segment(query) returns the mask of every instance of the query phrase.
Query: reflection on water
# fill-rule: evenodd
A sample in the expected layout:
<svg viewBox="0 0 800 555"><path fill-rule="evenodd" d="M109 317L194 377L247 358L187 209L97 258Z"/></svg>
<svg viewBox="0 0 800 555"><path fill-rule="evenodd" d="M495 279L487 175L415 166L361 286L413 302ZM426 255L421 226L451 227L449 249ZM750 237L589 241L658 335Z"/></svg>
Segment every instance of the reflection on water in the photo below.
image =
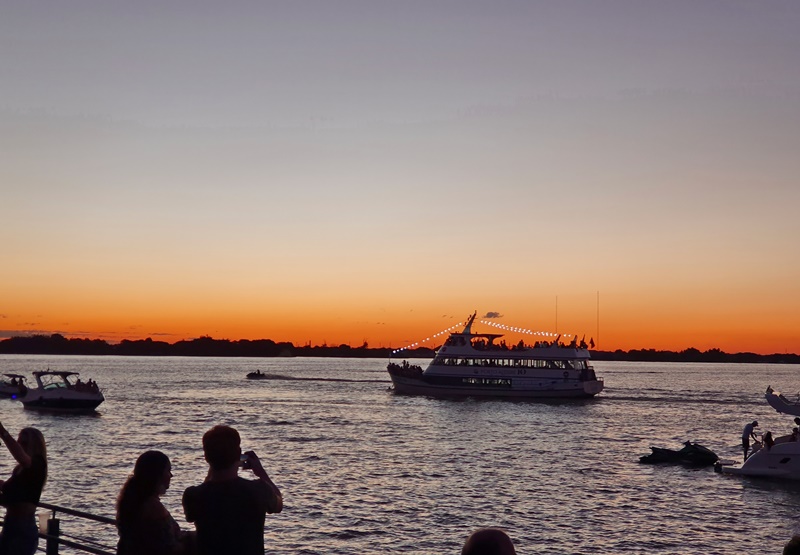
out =
<svg viewBox="0 0 800 555"><path fill-rule="evenodd" d="M654 446L677 448L686 440L698 441L724 458L739 459L741 427L756 417L764 430L787 431L792 419L775 414L762 398L768 383L787 392L799 389L796 366L596 363L608 389L593 401L443 400L391 395L384 360L342 359L242 359L3 356L0 371L26 373L40 369L75 370L101 384L107 400L94 417L27 412L15 401L0 401L2 420L12 433L29 424L42 429L49 443L50 475L42 500L112 517L117 493L141 451L158 448L171 456L175 478L163 501L186 529L179 501L183 488L201 481L206 473L199 439L210 426L224 422L240 429L244 449L255 449L285 496L285 512L267 518L268 553L457 553L469 532L478 526L497 525L507 529L522 553L777 553L793 531L800 511L800 485L717 475L712 470L639 464L637 460ZM64 530L94 536L109 546L116 542L114 531L63 519ZM6 452L0 456L1 471L7 476L14 464ZM272 379L246 380L245 374L258 368Z"/></svg>

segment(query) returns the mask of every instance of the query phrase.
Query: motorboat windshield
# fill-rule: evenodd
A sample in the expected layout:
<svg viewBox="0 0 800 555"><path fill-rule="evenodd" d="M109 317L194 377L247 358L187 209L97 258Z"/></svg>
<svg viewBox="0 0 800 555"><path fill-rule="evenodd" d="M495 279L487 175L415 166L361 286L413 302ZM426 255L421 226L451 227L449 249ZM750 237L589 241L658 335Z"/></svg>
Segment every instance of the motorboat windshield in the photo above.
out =
<svg viewBox="0 0 800 555"><path fill-rule="evenodd" d="M40 371L32 372L35 378L38 386L43 389L74 388L77 378L73 379L73 376L77 377L80 373L76 372L53 371Z"/></svg>

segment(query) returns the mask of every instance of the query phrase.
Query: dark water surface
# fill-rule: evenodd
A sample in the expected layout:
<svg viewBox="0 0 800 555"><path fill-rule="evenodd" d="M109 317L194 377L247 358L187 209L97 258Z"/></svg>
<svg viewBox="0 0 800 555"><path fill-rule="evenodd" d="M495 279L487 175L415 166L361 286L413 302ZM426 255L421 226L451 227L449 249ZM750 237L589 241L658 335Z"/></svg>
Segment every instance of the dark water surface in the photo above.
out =
<svg viewBox="0 0 800 555"><path fill-rule="evenodd" d="M791 429L791 418L778 415L762 399L767 385L793 395L800 390L799 366L596 362L597 373L605 378L607 389L594 400L565 402L477 400L442 400L391 395L383 359L263 359L0 356L0 372L24 373L46 369L78 371L99 383L107 398L96 416L54 415L26 411L16 401L0 400L0 418L13 434L26 425L41 429L48 441L50 476L41 500L113 517L115 497L141 451L160 448L172 458L174 478L163 502L186 530L180 500L184 488L202 481L206 471L200 443L202 434L214 424L225 423L239 428L245 449L254 449L285 496L284 512L267 518L267 552L279 554L459 553L462 542L475 527L493 525L507 529L521 553L561 554L584 553L613 554L644 553L697 554L780 553L783 543L799 529L800 485L719 475L708 469L640 465L637 460L653 446L679 448L684 440L698 441L724 458L740 458L740 433L745 422L758 418L762 429L782 433ZM113 546L117 539L114 529L63 517L62 530ZM1 450L0 471L6 477L14 466L9 453ZM258 369L277 376L267 380L245 380L245 373Z"/></svg>

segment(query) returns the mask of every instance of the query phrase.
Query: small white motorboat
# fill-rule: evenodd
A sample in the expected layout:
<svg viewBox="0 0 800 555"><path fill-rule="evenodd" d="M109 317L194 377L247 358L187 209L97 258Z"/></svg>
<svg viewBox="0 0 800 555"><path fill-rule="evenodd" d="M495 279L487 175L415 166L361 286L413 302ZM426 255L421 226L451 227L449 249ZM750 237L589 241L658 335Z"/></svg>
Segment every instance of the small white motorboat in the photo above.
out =
<svg viewBox="0 0 800 555"><path fill-rule="evenodd" d="M6 378L0 378L0 398L6 398L17 399L25 394L27 389L25 376L11 373L2 374Z"/></svg>
<svg viewBox="0 0 800 555"><path fill-rule="evenodd" d="M752 453L742 465L733 462L719 463L714 468L718 472L756 477L780 478L790 480L800 480L800 434L795 434L781 436L774 439L774 443L770 447L765 446L763 441L754 444ZM800 416L800 404L789 400L778 392L768 387L765 394L766 401L780 413Z"/></svg>
<svg viewBox="0 0 800 555"><path fill-rule="evenodd" d="M78 378L79 372L57 371L46 370L32 372L38 387L28 389L25 395L20 399L26 409L74 412L93 412L104 400L104 396L94 381L83 382Z"/></svg>
<svg viewBox="0 0 800 555"><path fill-rule="evenodd" d="M754 445L755 450L741 466L735 463L725 464L719 464L715 469L720 472L730 474L735 474L754 477L761 477L778 478L792 480L800 480L800 441L792 441L790 436L783 436L776 439L774 445L770 448L765 447L761 441Z"/></svg>

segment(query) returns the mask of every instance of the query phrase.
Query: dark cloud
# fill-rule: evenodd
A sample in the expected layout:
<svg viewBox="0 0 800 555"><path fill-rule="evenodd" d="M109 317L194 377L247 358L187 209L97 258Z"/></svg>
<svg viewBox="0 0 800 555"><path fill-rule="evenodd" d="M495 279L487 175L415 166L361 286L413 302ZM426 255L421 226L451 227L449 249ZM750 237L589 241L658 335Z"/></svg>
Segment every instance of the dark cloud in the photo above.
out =
<svg viewBox="0 0 800 555"><path fill-rule="evenodd" d="M490 319L496 319L504 317L498 312L488 312L481 318Z"/></svg>

